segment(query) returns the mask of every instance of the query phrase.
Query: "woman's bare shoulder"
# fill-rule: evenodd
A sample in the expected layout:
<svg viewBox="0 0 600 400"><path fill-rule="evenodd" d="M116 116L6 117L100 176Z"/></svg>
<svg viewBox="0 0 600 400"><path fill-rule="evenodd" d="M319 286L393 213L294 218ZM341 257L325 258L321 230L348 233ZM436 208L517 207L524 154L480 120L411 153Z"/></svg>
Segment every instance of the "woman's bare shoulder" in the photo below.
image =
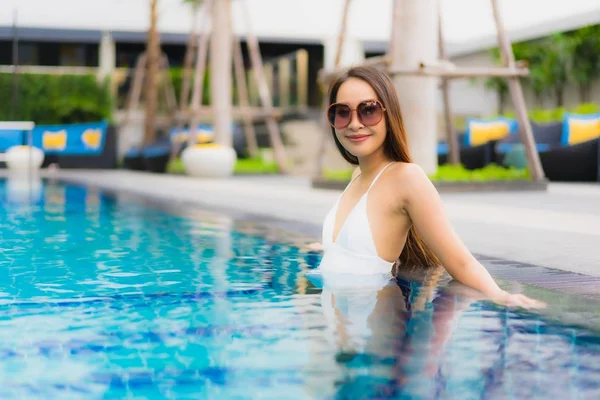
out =
<svg viewBox="0 0 600 400"><path fill-rule="evenodd" d="M391 171L391 180L393 180L393 186L397 188L398 200L404 204L412 197L424 194L429 192L433 189L433 185L430 179L421 166L414 163L408 163L398 162Z"/></svg>
<svg viewBox="0 0 600 400"><path fill-rule="evenodd" d="M397 162L392 169L392 173L393 177L396 181L400 180L403 184L407 184L409 185L422 183L424 181L430 181L429 178L425 172L422 167L415 163Z"/></svg>

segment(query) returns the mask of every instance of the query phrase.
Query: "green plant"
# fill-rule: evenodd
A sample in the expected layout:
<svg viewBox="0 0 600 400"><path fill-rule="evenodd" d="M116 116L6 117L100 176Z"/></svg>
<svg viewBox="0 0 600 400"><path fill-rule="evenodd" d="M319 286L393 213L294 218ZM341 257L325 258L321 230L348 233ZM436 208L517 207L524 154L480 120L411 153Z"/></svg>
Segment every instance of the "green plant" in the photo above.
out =
<svg viewBox="0 0 600 400"><path fill-rule="evenodd" d="M452 165L443 165L439 166L436 173L430 175L429 178L435 182L480 182L506 180L525 180L530 179L530 175L528 169L517 168L511 167L507 168L495 164L491 164L483 168L474 170L469 170L461 165L456 166ZM325 179L341 181L349 181L353 171L352 169L336 170L326 170L324 172Z"/></svg>
<svg viewBox="0 0 600 400"><path fill-rule="evenodd" d="M576 82L579 87L580 100L584 102L589 101L591 84L594 80L600 76L600 25L591 25L568 33L572 44L572 54L571 77Z"/></svg>
<svg viewBox="0 0 600 400"><path fill-rule="evenodd" d="M279 170L275 162L265 161L259 157L255 158L241 158L237 160L234 169L234 173L242 175L247 174L276 174ZM183 164L180 158L170 161L167 167L167 172L173 174L184 174L184 169Z"/></svg>
<svg viewBox="0 0 600 400"><path fill-rule="evenodd" d="M431 181L448 182L479 182L505 180L525 180L530 179L529 170L510 167L509 169L495 164L491 164L483 168L474 170L468 170L463 166L443 165L439 166L435 174L430 175Z"/></svg>
<svg viewBox="0 0 600 400"><path fill-rule="evenodd" d="M239 174L273 174L279 171L277 164L273 161L266 161L259 157L252 158L237 159L234 169L234 173Z"/></svg>
<svg viewBox="0 0 600 400"><path fill-rule="evenodd" d="M19 74L18 79L18 88L16 109L17 113L12 115L10 106L0 107L0 120L30 120L38 124L65 124L97 121L105 119L111 121L113 100L110 92L108 80L101 84L97 82L95 75L57 75L35 74ZM13 103L13 75L0 73L0 104L8 105Z"/></svg>
<svg viewBox="0 0 600 400"><path fill-rule="evenodd" d="M591 83L600 76L600 25L596 24L567 32L558 32L544 38L521 42L513 43L512 48L516 59L526 61L529 69L529 75L522 79L523 84L529 87L535 95L536 103L541 106L545 97L551 95L553 96L557 107L563 106L565 89L569 81L578 84L581 102L589 102ZM504 94L501 80L491 79L486 81L488 87L496 91L502 102ZM490 51L490 57L496 64L500 64L500 53L496 47Z"/></svg>
<svg viewBox="0 0 600 400"><path fill-rule="evenodd" d="M545 124L562 121L565 113L567 112L571 113L584 115L589 114L595 114L600 113L600 106L595 103L582 103L573 107L567 108L563 107L551 108L536 108L528 110L528 116L533 121L540 124ZM501 115L506 118L516 118L516 114L507 112Z"/></svg>
<svg viewBox="0 0 600 400"><path fill-rule="evenodd" d="M572 113L581 114L593 114L600 113L600 108L598 104L592 103L582 103L570 109Z"/></svg>
<svg viewBox="0 0 600 400"><path fill-rule="evenodd" d="M351 178L353 171L353 169L336 170L326 169L325 169L323 173L324 177L329 180L334 180L349 181Z"/></svg>
<svg viewBox="0 0 600 400"><path fill-rule="evenodd" d="M169 69L170 78L178 100L181 90L183 78L183 69L178 67L174 67ZM203 105L210 105L210 76L208 68L205 71L203 87L203 91L202 102ZM187 101L191 100L191 95L192 91L190 91L190 99ZM193 71L192 73L192 79L193 77ZM193 84L193 78L192 80L192 86Z"/></svg>

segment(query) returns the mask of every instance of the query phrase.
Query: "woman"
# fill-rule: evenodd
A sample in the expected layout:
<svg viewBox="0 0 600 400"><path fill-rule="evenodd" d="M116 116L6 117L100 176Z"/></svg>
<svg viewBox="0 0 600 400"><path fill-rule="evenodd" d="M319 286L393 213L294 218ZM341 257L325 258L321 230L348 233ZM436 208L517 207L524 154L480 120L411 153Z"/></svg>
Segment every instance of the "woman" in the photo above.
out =
<svg viewBox="0 0 600 400"><path fill-rule="evenodd" d="M434 186L421 168L411 162L398 99L391 79L384 73L372 67L357 67L350 70L331 84L327 116L337 148L348 162L358 166L351 181L325 219L323 229L323 258L318 269L331 286L342 286L351 279L355 283L357 274L361 285L380 287L386 276L414 267L434 268L442 265L454 279L478 291L498 304L528 308L544 308L544 304L520 294L510 294L500 288L486 270L470 253L454 232L445 214L441 200Z"/></svg>

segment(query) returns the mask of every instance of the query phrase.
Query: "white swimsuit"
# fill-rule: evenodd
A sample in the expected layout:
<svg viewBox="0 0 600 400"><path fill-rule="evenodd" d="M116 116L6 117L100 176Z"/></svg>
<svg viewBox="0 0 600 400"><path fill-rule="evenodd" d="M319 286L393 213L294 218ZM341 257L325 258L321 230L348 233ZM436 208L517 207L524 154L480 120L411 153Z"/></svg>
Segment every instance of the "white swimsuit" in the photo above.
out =
<svg viewBox="0 0 600 400"><path fill-rule="evenodd" d="M382 259L378 254L372 233L367 212L367 204L369 192L384 171L394 163L389 163L380 171L370 185L367 191L363 194L342 225L335 242L333 238L335 222L339 204L343 195L356 178L352 180L340 196L324 220L322 232L322 240L324 252L319 269L321 273L332 272L348 275L361 275L357 282L376 280L380 282L382 278L390 279L393 263Z"/></svg>
<svg viewBox="0 0 600 400"><path fill-rule="evenodd" d="M379 172L365 193L351 211L342 226L335 241L333 240L335 220L340 200L354 179L339 197L325 219L322 232L322 240L324 251L319 268L306 274L307 278L317 286L322 288L321 303L328 327L326 335L331 342L346 351L363 352L372 334L373 323L377 325L376 320L369 323L369 319L377 304L379 291L387 285L394 284L392 273L393 263L382 259L378 254L371 230L367 213L367 201L370 190L390 163ZM343 316L346 335L346 339L340 341L335 328L340 322L340 316Z"/></svg>

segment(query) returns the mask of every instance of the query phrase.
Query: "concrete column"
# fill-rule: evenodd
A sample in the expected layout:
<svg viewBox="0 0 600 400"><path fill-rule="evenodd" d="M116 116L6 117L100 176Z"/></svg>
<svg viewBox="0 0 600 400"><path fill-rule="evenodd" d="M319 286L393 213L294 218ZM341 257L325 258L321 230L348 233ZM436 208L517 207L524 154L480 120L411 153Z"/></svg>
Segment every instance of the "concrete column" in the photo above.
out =
<svg viewBox="0 0 600 400"><path fill-rule="evenodd" d="M350 66L359 64L363 62L365 58L363 43L359 40L351 37L346 36L343 44L341 60L341 66ZM324 44L324 63L325 69L333 69L335 65L335 60L338 43L338 36L326 38L323 42Z"/></svg>
<svg viewBox="0 0 600 400"><path fill-rule="evenodd" d="M101 38L99 49L99 61L98 72L97 76L99 81L103 82L105 78L111 76L116 66L116 48L115 43L110 32L103 32Z"/></svg>
<svg viewBox="0 0 600 400"><path fill-rule="evenodd" d="M398 95L402 111L410 152L414 162L420 165L428 174L433 173L437 170L437 119L436 106L438 78L403 75L398 75L393 78ZM409 68L416 69L420 62L430 63L438 59L438 30L437 9L438 5L436 0L394 0L392 33L390 45L390 51L392 59L392 68Z"/></svg>
<svg viewBox="0 0 600 400"><path fill-rule="evenodd" d="M231 0L220 0L214 2L212 10L213 16L210 55L210 69L211 105L215 114L214 119L214 126L216 138L216 142L224 146L232 147L232 49L231 4Z"/></svg>

